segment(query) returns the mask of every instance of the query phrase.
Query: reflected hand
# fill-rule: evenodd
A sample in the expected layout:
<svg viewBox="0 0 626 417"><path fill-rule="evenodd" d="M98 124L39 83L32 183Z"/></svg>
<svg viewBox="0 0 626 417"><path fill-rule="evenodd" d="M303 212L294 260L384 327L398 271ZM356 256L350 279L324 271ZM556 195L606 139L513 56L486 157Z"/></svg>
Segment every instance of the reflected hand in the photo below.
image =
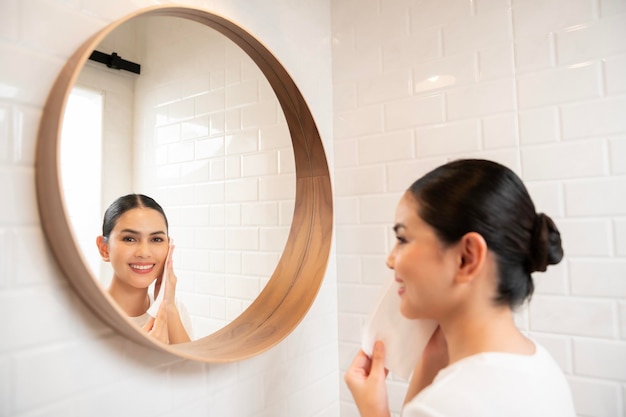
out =
<svg viewBox="0 0 626 417"><path fill-rule="evenodd" d="M164 300L160 306L158 310L156 318L151 318L143 327L144 331L145 331L152 337L156 339L165 344L169 344L168 320L167 313L167 301Z"/></svg>
<svg viewBox="0 0 626 417"><path fill-rule="evenodd" d="M385 381L388 371L384 366L385 352L384 345L381 341L377 341L374 345L371 360L361 349L353 361L346 373L344 379L354 398L356 404L362 417L388 417L390 414L388 403L387 390Z"/></svg>

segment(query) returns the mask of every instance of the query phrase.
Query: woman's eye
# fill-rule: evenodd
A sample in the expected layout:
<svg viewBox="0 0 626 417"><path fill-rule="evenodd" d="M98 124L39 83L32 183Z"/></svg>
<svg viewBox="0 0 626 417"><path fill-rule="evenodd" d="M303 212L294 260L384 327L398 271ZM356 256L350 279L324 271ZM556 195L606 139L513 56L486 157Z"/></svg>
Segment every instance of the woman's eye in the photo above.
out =
<svg viewBox="0 0 626 417"><path fill-rule="evenodd" d="M132 237L124 237L123 236L122 241L127 242L133 242L136 240Z"/></svg>
<svg viewBox="0 0 626 417"><path fill-rule="evenodd" d="M164 241L164 239L160 237L155 237L154 239L153 237L153 242L155 242L159 243Z"/></svg>
<svg viewBox="0 0 626 417"><path fill-rule="evenodd" d="M401 236L396 235L396 239L398 243L403 244L407 242L405 238Z"/></svg>

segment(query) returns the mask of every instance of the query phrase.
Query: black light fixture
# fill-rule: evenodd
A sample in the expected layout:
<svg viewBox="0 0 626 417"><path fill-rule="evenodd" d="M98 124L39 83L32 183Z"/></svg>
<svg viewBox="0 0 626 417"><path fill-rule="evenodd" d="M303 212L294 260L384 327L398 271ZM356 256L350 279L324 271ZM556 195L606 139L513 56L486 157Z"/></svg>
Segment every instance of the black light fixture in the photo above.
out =
<svg viewBox="0 0 626 417"><path fill-rule="evenodd" d="M121 58L118 54L114 52L110 55L105 53L94 50L90 56L89 59L106 65L109 68L120 70L125 70L136 74L140 74L140 64L125 60Z"/></svg>

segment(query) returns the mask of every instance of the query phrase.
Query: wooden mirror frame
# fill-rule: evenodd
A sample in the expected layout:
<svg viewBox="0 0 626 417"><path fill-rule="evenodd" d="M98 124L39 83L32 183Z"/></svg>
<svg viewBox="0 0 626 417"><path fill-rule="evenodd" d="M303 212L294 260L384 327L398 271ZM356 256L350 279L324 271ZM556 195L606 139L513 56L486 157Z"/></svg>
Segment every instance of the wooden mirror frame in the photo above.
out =
<svg viewBox="0 0 626 417"><path fill-rule="evenodd" d="M267 350L283 340L302 320L316 297L326 271L331 245L333 206L330 176L322 141L309 108L291 77L269 50L243 29L224 18L197 8L181 6L155 6L140 10L114 22L91 37L71 56L56 80L46 102L39 130L36 157L36 188L40 218L47 242L62 271L81 298L92 311L120 334L139 344L163 350L183 358L207 362L231 362L251 357ZM65 108L70 92L90 54L105 37L122 24L138 16L172 16L192 20L217 30L243 49L262 71L275 93L284 113L292 139L296 173L296 193L293 220L284 251L267 285L247 309L225 327L203 338L181 345L165 345L150 337L130 321L109 295L97 282L82 255L69 223L62 190L59 155L61 130Z"/></svg>

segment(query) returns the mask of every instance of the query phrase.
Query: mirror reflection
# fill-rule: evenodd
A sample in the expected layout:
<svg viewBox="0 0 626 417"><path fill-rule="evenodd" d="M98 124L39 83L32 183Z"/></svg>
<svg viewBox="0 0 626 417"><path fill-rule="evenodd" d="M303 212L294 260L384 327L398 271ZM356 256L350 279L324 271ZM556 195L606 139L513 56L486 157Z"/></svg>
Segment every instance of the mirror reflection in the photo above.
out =
<svg viewBox="0 0 626 417"><path fill-rule="evenodd" d="M103 288L109 288L113 274L110 263L102 262L95 239L102 234L103 212L116 198L129 193L143 193L161 203L169 222L169 235L176 240L173 265L177 278L176 295L189 311L195 338L200 338L224 326L246 309L267 282L285 246L293 214L295 191L295 166L289 132L275 95L259 69L241 49L216 31L192 21L173 17L145 16L132 19L112 32L95 50L109 54L116 53L124 59L141 64L140 75L113 69L89 60L82 70L69 99L64 120L60 152L63 186L67 212L83 256Z"/></svg>

